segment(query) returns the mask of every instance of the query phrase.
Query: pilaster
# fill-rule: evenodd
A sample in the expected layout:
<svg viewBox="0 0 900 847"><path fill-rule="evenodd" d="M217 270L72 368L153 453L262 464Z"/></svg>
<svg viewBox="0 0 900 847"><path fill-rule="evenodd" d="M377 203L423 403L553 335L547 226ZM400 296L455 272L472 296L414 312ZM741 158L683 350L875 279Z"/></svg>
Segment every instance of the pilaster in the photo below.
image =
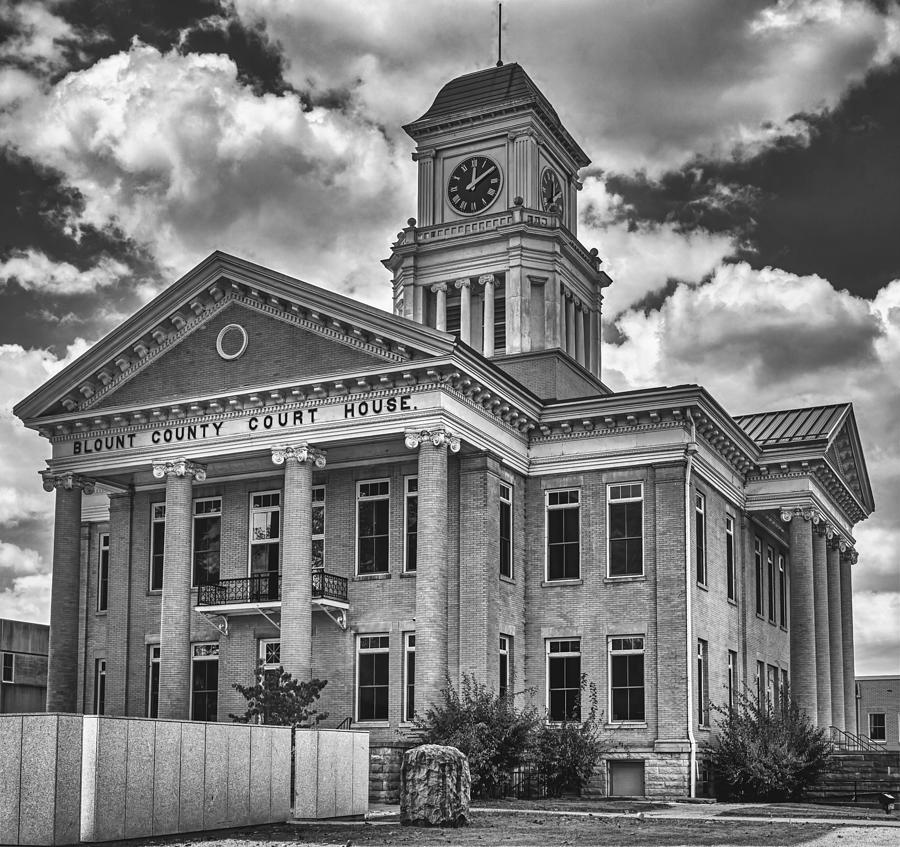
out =
<svg viewBox="0 0 900 847"><path fill-rule="evenodd" d="M460 339L465 343L471 345L471 286L469 278L460 278L455 281L454 286L460 290Z"/></svg>
<svg viewBox="0 0 900 847"><path fill-rule="evenodd" d="M133 497L133 489L125 493L109 495L110 528L109 576L108 591L107 638L106 715L128 715L129 646Z"/></svg>
<svg viewBox="0 0 900 847"><path fill-rule="evenodd" d="M491 358L494 354L494 306L495 278L493 274L485 274L479 277L479 282L483 287L483 355Z"/></svg>
<svg viewBox="0 0 900 847"><path fill-rule="evenodd" d="M417 217L421 226L429 226L435 223L434 209L435 185L434 166L435 150L431 148L423 148L413 154L413 159L418 162L418 204Z"/></svg>
<svg viewBox="0 0 900 847"><path fill-rule="evenodd" d="M532 130L523 130L510 135L513 145L513 165L512 184L509 189L509 198L521 197L526 208L539 208L538 187L539 177L537 164L538 152L537 141Z"/></svg>

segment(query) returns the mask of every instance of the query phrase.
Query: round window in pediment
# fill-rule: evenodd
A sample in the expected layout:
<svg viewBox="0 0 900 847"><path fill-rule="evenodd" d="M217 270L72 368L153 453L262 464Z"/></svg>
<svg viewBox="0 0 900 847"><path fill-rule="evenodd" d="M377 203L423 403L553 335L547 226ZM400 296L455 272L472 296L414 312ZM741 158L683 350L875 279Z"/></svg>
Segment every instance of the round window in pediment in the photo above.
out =
<svg viewBox="0 0 900 847"><path fill-rule="evenodd" d="M220 331L217 338L216 345L217 351L220 357L225 360L233 360L238 358L246 351L248 344L248 336L246 331L240 324L229 324Z"/></svg>

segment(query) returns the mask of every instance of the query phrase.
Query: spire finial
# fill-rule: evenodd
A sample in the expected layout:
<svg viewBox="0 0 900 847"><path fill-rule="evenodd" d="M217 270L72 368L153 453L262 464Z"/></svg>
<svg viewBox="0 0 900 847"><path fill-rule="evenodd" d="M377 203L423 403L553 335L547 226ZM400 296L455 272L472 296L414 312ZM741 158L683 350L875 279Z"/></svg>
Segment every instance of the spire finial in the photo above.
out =
<svg viewBox="0 0 900 847"><path fill-rule="evenodd" d="M497 68L503 66L502 55L502 2L498 4L498 59L496 64Z"/></svg>

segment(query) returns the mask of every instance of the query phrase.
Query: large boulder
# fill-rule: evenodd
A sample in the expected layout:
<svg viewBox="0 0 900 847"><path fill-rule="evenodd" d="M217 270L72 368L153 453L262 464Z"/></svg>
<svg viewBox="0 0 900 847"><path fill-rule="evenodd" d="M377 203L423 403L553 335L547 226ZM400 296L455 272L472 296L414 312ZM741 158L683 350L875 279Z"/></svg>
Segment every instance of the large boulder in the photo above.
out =
<svg viewBox="0 0 900 847"><path fill-rule="evenodd" d="M401 810L401 824L406 825L457 827L469 823L470 795L471 781L467 757L455 747L427 744L410 749L405 753L401 770L400 796Z"/></svg>

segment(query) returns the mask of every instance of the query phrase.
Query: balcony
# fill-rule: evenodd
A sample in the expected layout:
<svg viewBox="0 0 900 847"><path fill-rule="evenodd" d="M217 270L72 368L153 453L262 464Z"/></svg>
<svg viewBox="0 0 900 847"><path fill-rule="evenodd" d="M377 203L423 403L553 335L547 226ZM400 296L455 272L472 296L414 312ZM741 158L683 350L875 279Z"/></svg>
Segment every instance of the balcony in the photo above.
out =
<svg viewBox="0 0 900 847"><path fill-rule="evenodd" d="M251 614L269 609L277 612L281 606L281 575L274 573L261 573L242 578L225 579L213 584L199 586L196 608L198 612L221 614ZM312 574L312 598L314 606L348 609L348 579L316 569Z"/></svg>

